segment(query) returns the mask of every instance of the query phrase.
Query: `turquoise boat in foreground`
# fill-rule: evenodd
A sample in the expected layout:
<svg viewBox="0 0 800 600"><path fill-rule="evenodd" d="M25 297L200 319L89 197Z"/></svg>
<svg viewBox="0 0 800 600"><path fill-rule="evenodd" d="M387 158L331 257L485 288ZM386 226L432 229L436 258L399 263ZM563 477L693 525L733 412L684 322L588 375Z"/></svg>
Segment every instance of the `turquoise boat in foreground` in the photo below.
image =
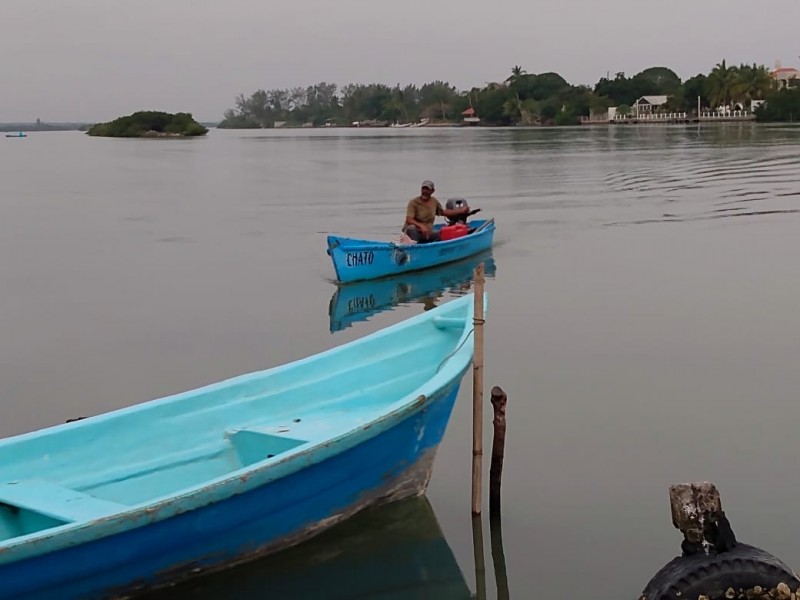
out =
<svg viewBox="0 0 800 600"><path fill-rule="evenodd" d="M246 375L162 399L0 441L0 599L30 600L125 597L173 582L186 576L244 561L292 546L371 506L423 494L462 379L473 357L473 295L467 295L363 338L288 365Z"/></svg>
<svg viewBox="0 0 800 600"><path fill-rule="evenodd" d="M494 219L487 220L474 220L469 223L472 233L451 240L420 244L402 244L331 236L327 237L328 253L332 260L338 283L344 283L374 279L428 268L463 259L491 248L495 229ZM440 230L444 225L437 225L433 229Z"/></svg>

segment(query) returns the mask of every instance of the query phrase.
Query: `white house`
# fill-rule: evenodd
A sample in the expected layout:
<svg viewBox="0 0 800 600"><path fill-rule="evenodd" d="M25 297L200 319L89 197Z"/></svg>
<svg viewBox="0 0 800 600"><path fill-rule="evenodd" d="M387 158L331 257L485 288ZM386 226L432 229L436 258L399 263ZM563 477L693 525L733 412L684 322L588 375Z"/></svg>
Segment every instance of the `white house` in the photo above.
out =
<svg viewBox="0 0 800 600"><path fill-rule="evenodd" d="M638 99L637 100L632 107L635 115L644 114L651 114L668 102L668 96L664 95L650 95L648 96L643 96Z"/></svg>

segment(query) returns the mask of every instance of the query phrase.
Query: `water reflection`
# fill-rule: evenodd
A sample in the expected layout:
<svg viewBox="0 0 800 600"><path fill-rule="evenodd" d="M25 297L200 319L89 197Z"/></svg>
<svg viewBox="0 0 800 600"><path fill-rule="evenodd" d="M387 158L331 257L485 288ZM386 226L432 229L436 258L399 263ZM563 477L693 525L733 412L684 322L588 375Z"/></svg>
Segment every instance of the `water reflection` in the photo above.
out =
<svg viewBox="0 0 800 600"><path fill-rule="evenodd" d="M418 302L423 304L425 310L430 310L438 304L438 300L447 292L459 295L468 292L471 288L475 267L483 261L486 277L495 277L496 267L490 251L463 260L431 269L408 273L378 280L362 282L338 286L329 303L330 329L331 333L345 329L357 322L366 320L378 313L389 310L402 303Z"/></svg>
<svg viewBox="0 0 800 600"><path fill-rule="evenodd" d="M502 537L502 521L500 513L490 516L490 549L496 589L496 600L510 600L510 596L507 573L505 555ZM475 568L476 600L486 600L487 592L485 558L482 517L478 515L473 515L472 522L473 555Z"/></svg>
<svg viewBox="0 0 800 600"><path fill-rule="evenodd" d="M147 595L147 600L215 599L234 597L241 600L271 598L298 598L340 600L355 598L377 600L470 600L473 596L437 521L435 514L425 496L366 511L305 543L271 557L204 577Z"/></svg>
<svg viewBox="0 0 800 600"><path fill-rule="evenodd" d="M510 596L502 534L502 522L500 514L490 516L490 537L491 551L493 563L498 600L509 600Z"/></svg>

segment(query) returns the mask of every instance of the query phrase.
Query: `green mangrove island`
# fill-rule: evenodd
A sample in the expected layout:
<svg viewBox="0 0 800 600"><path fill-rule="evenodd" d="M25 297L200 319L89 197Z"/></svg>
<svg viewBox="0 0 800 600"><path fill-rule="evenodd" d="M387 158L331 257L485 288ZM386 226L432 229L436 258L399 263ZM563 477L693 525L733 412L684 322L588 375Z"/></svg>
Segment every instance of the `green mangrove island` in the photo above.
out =
<svg viewBox="0 0 800 600"><path fill-rule="evenodd" d="M186 137L201 136L208 133L208 129L193 119L191 113L179 113L173 114L155 111L140 111L127 116L120 117L110 122L94 124L86 133L92 136L137 138L148 137L158 138L165 137Z"/></svg>
<svg viewBox="0 0 800 600"><path fill-rule="evenodd" d="M235 107L226 111L219 128L263 128L284 127L482 125L501 126L528 125L576 125L584 123L622 122L648 114L659 116L676 115L675 120L721 120L794 121L800 119L800 70L778 66L773 71L762 65L729 65L723 60L707 74L699 74L684 81L671 69L659 66L646 69L629 78L624 72L601 78L594 86L570 84L556 72L528 73L520 66L515 66L504 80L462 91L442 80L421 85L348 84L340 89L336 84L324 82L304 88L259 90L247 97L240 95L235 99Z"/></svg>

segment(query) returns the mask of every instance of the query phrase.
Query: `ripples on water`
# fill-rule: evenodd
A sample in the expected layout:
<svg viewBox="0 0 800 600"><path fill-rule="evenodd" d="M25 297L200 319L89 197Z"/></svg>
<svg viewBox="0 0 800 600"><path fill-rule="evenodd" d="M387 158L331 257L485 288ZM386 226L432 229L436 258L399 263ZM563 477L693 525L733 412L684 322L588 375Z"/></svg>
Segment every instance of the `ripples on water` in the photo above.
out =
<svg viewBox="0 0 800 600"><path fill-rule="evenodd" d="M651 164L627 170L609 170L605 177L605 183L612 192L635 197L638 201L658 200L669 203L669 209L659 216L628 222L618 222L609 224L646 223L691 221L776 214L798 213L793 197L800 196L800 150L797 143L796 131L789 129L789 137L770 137L769 144L759 143L758 130L745 126L750 133L740 147L732 144L743 136L732 136L712 149L715 156L709 157L708 136L719 135L719 131L711 131L701 128L697 132L697 141L684 136L681 152L671 153L667 158L654 153ZM648 151L643 151L643 158L647 158Z"/></svg>
<svg viewBox="0 0 800 600"><path fill-rule="evenodd" d="M299 358L363 335L466 291L471 285L471 264L338 290L325 249L325 233L389 239L399 231L405 204L423 178L437 181L440 199L461 195L499 222L486 286L489 292L486 384L501 384L511 395L503 505L510 584L514 598L558 597L567 581L574 597L633 598L649 578L679 548L664 505L667 484L690 478L712 478L724 493L737 533L794 565L800 564L793 524L800 495L794 476L800 389L797 262L800 128L737 126L363 131L359 130L246 132L214 130L205 140L103 140L69 132L37 135L0 146L3 196L0 200L0 271L3 275L0 356L0 433L7 435L102 412ZM466 384L439 452L429 495L456 560L472 585L469 512L471 408ZM291 565L228 573L216 597L256 597L307 576L311 545L291 556ZM362 567L361 543L346 561L346 566ZM330 539L320 551L339 552ZM428 597L443 598L438 587Z"/></svg>

